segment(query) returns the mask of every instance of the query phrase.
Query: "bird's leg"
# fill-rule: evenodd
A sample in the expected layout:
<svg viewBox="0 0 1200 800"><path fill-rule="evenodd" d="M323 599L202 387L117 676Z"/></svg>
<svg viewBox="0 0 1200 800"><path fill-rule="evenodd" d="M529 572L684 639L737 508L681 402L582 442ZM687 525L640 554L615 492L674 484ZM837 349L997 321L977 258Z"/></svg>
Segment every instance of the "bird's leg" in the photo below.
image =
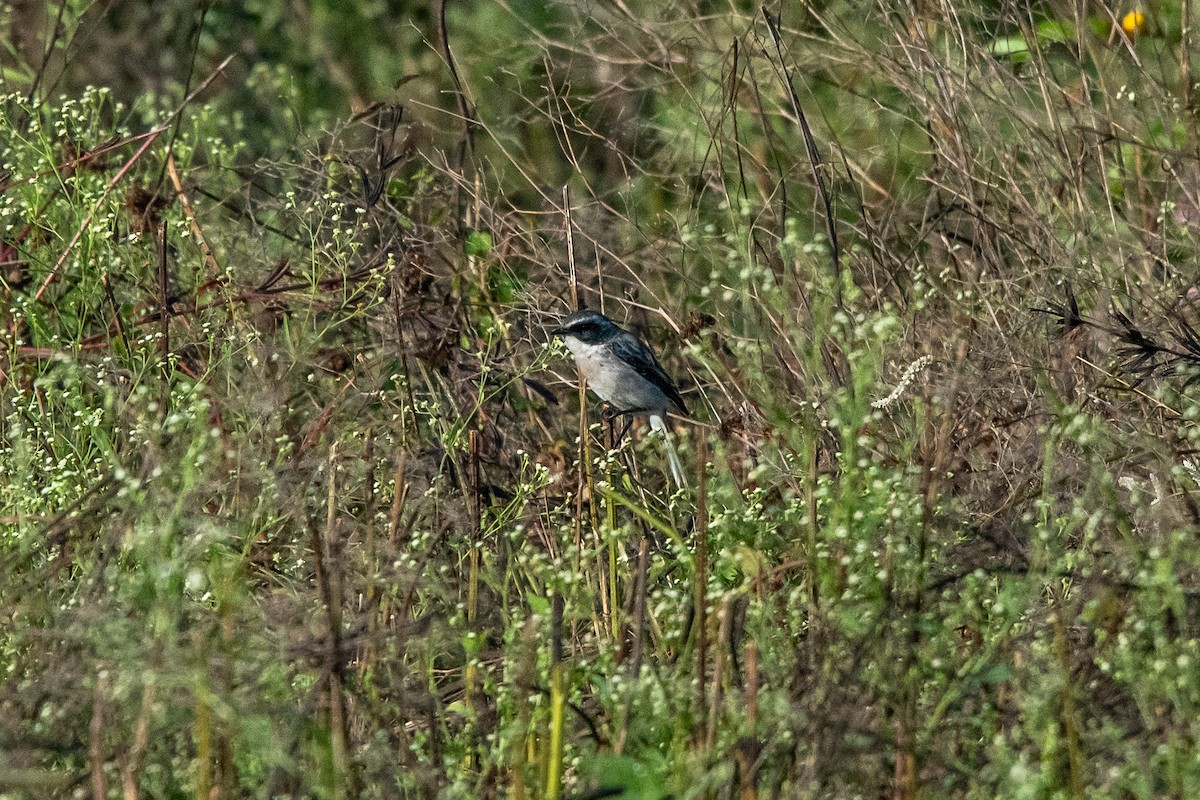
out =
<svg viewBox="0 0 1200 800"><path fill-rule="evenodd" d="M624 426L614 442L614 447L622 441L632 425L633 419L633 415L627 415Z"/></svg>
<svg viewBox="0 0 1200 800"><path fill-rule="evenodd" d="M620 434L611 440L611 448L615 449L624 438L632 425L633 419L633 414L628 412L620 412L615 410L611 405L606 403L602 413L606 422L610 424L610 433L611 431L611 424L618 416L625 416L626 420Z"/></svg>
<svg viewBox="0 0 1200 800"><path fill-rule="evenodd" d="M605 404L605 413L602 415L605 423L605 441L606 449L611 451L616 448L615 424L616 415L611 413L607 413L611 407Z"/></svg>

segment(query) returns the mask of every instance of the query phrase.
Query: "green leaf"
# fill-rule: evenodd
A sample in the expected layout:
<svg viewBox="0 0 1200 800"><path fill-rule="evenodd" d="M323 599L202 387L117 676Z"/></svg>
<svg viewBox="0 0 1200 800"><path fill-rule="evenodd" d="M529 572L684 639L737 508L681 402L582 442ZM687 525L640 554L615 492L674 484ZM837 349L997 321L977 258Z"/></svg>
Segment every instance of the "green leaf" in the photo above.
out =
<svg viewBox="0 0 1200 800"><path fill-rule="evenodd" d="M1036 29L1038 37L1044 41L1064 44L1073 41L1075 37L1075 30L1073 26L1058 20L1045 20L1037 24Z"/></svg>
<svg viewBox="0 0 1200 800"><path fill-rule="evenodd" d="M1017 34L1016 36L1002 37L993 41L990 49L993 54L999 56L1006 56L1015 63L1020 63L1029 60L1029 45L1023 36Z"/></svg>
<svg viewBox="0 0 1200 800"><path fill-rule="evenodd" d="M980 678L980 682L985 685L991 685L1012 680L1012 675L1011 670L1004 664L996 664L987 670Z"/></svg>
<svg viewBox="0 0 1200 800"><path fill-rule="evenodd" d="M491 252L493 244L490 234L484 231L472 231L467 234L464 244L464 251L468 256L479 257L487 256Z"/></svg>
<svg viewBox="0 0 1200 800"><path fill-rule="evenodd" d="M644 764L630 757L607 754L597 754L584 759L581 765L581 772L592 779L602 789L622 789L622 794L614 796L622 800L660 800L666 795L661 777L655 774Z"/></svg>

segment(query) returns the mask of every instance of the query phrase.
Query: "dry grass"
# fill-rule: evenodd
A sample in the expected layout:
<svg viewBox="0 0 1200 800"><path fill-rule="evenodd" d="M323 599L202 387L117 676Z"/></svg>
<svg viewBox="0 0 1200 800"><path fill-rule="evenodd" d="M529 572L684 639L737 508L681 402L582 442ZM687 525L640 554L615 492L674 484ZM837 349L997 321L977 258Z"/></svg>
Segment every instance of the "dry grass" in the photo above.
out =
<svg viewBox="0 0 1200 800"><path fill-rule="evenodd" d="M1102 7L809 4L770 9L605 5L452 7L418 20L428 41L387 101L325 131L296 137L280 120L316 96L311 83L258 78L292 100L258 110L243 139L220 103L241 96L215 75L210 105L128 112L94 91L66 103L5 99L4 163L0 517L0 796L599 797L618 787L629 797L1189 797L1197 792L1197 501L1195 372L1200 356L1191 261L1200 206L1191 65L1180 8L1149 7L1149 26L1130 38ZM638 426L623 442L576 389L570 362L545 340L550 324L579 303L601 308L653 342L693 410L678 432L697 489L670 496L662 455ZM325 43L329 78L357 102L371 96L370 59ZM364 27L363 53L388 45L386 28ZM68 49L63 81L86 65L86 53ZM50 59L29 86L54 86Z"/></svg>

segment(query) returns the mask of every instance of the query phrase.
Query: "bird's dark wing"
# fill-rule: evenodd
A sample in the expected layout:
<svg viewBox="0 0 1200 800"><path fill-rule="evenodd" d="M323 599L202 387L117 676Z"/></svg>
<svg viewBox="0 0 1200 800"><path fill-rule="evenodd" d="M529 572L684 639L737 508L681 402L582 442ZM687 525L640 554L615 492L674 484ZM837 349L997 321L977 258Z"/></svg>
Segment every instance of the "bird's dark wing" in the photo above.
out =
<svg viewBox="0 0 1200 800"><path fill-rule="evenodd" d="M638 338L631 334L612 339L610 344L613 354L628 364L641 376L661 390L666 397L683 414L687 413L685 404L673 382L662 367L653 352Z"/></svg>

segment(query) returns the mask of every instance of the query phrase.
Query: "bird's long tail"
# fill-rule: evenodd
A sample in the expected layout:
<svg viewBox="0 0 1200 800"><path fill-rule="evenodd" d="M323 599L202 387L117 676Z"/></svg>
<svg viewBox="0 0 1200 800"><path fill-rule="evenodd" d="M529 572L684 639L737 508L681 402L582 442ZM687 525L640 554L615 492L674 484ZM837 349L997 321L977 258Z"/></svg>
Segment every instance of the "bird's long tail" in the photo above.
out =
<svg viewBox="0 0 1200 800"><path fill-rule="evenodd" d="M679 457L675 448L672 435L663 418L657 414L651 414L649 418L651 429L658 431L662 435L670 471L678 489L686 489L688 485Z"/></svg>

